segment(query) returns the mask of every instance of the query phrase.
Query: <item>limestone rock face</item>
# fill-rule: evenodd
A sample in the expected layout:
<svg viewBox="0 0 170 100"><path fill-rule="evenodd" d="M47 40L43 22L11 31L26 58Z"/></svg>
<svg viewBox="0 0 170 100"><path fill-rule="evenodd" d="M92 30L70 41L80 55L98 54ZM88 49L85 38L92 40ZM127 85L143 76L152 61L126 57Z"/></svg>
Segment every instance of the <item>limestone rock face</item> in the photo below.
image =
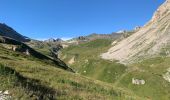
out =
<svg viewBox="0 0 170 100"><path fill-rule="evenodd" d="M168 0L160 6L153 16L151 20L138 31L127 38L126 38L119 42L108 50L108 52L102 54L101 57L105 59L112 60L118 60L122 63L126 64L141 60L142 59L155 56L165 52L169 52L170 50L170 49L166 48L170 46L170 0ZM165 53L166 57L170 55Z"/></svg>
<svg viewBox="0 0 170 100"><path fill-rule="evenodd" d="M167 0L166 2L159 7L152 18L152 21L156 21L163 17L166 13L169 13L170 9L170 0Z"/></svg>

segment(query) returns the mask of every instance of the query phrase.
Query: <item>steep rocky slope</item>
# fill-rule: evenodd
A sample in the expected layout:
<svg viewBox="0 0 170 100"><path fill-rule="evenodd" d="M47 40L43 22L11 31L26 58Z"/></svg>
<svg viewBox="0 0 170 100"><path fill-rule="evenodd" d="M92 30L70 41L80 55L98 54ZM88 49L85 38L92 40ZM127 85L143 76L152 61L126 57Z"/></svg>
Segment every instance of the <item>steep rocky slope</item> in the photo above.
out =
<svg viewBox="0 0 170 100"><path fill-rule="evenodd" d="M105 53L101 55L103 59L114 60L114 59L118 60L123 63L132 63L136 61L138 61L145 58L159 56L169 56L170 50L169 46L170 44L170 0L167 0L165 3L160 6L153 16L153 18L143 27L140 30L129 37L116 44L116 45L112 47Z"/></svg>

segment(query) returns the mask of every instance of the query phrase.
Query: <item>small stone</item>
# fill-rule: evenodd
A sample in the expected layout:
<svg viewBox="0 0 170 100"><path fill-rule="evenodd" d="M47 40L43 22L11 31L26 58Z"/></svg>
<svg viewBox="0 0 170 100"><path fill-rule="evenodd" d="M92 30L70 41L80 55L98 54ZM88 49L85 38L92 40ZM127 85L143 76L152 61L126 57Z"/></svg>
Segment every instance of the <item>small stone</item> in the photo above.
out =
<svg viewBox="0 0 170 100"><path fill-rule="evenodd" d="M9 95L9 91L7 90L2 94Z"/></svg>
<svg viewBox="0 0 170 100"><path fill-rule="evenodd" d="M132 79L132 84L139 85L144 85L145 84L145 80L141 80L133 78Z"/></svg>

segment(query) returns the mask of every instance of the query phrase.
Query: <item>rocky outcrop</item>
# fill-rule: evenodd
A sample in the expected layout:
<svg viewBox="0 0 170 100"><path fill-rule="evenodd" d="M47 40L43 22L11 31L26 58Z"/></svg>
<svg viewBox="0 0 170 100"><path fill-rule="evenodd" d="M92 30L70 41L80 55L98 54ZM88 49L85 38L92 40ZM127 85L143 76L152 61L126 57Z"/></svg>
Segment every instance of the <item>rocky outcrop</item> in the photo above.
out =
<svg viewBox="0 0 170 100"><path fill-rule="evenodd" d="M144 85L145 84L145 80L141 79L143 80L132 78L132 84L137 85Z"/></svg>
<svg viewBox="0 0 170 100"><path fill-rule="evenodd" d="M115 60L119 60L122 63L127 64L142 60L146 58L151 57L158 56L162 54L162 52L166 52L170 51L170 49L167 49L167 48L170 44L170 1L168 0L164 3L164 4L160 6L153 16L153 18L144 26L138 31L135 33L124 39L109 49L108 52L102 54L101 57L105 59L112 60L117 59ZM169 55L164 55L167 56ZM163 50L165 51L162 51Z"/></svg>
<svg viewBox="0 0 170 100"><path fill-rule="evenodd" d="M6 91L0 91L0 100L12 100L12 98L9 93L7 89Z"/></svg>
<svg viewBox="0 0 170 100"><path fill-rule="evenodd" d="M163 76L163 77L166 81L170 82L170 68L168 68L167 71Z"/></svg>
<svg viewBox="0 0 170 100"><path fill-rule="evenodd" d="M153 16L151 20L151 22L154 22L159 20L168 13L169 13L170 7L170 0L166 0L165 3L160 6L157 10Z"/></svg>
<svg viewBox="0 0 170 100"><path fill-rule="evenodd" d="M43 41L46 42L60 42L58 43L63 42L63 40L59 38L55 39L54 38L50 38L50 39Z"/></svg>

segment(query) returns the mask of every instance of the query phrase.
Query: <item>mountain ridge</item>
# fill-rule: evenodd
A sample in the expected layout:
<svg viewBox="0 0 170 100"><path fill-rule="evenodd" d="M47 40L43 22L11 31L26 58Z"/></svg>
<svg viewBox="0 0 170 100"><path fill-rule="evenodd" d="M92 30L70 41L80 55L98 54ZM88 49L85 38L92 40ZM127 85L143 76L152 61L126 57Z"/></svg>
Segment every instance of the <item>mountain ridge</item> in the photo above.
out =
<svg viewBox="0 0 170 100"><path fill-rule="evenodd" d="M17 32L12 28L3 23L0 23L0 35L3 36L9 37L19 41L25 42L29 42L30 40L28 37L24 36Z"/></svg>
<svg viewBox="0 0 170 100"><path fill-rule="evenodd" d="M114 59L118 60L122 63L126 64L131 63L133 63L140 60L155 56L159 56L162 51L162 49L167 48L170 43L170 37L169 39L170 33L170 4L169 0L168 0L160 6L156 12L154 14L151 20L145 25L140 30L129 37L117 43L117 45L111 47L108 51L108 52L101 54L101 57L104 59L112 60ZM170 55L169 54L169 49L166 51L162 53L167 53L166 56Z"/></svg>

